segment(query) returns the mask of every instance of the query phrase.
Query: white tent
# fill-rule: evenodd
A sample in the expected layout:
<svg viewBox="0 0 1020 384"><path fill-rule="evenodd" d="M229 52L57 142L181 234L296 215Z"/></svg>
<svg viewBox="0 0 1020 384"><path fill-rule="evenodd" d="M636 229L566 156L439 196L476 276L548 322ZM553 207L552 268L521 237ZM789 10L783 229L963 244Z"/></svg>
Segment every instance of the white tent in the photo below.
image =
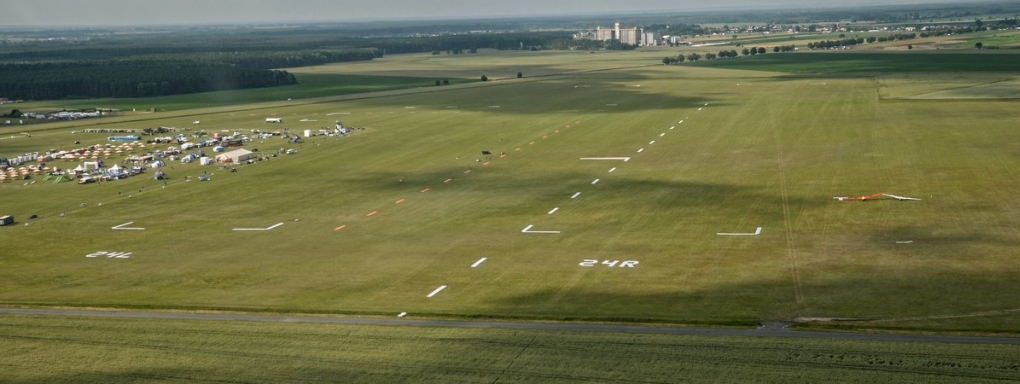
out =
<svg viewBox="0 0 1020 384"><path fill-rule="evenodd" d="M252 152L245 149L239 149L224 153L223 156L229 157L231 162L238 164L255 158L257 156Z"/></svg>

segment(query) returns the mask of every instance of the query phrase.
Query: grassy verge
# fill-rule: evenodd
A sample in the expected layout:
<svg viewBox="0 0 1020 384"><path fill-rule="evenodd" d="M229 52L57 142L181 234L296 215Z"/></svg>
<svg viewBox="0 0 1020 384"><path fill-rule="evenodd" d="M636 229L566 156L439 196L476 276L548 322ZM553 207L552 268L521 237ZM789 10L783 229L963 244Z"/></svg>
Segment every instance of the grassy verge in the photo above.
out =
<svg viewBox="0 0 1020 384"><path fill-rule="evenodd" d="M1020 379L1014 346L986 345L689 336L484 329L466 329L126 319L1 316L0 337L5 348L0 360L7 383L218 381L243 382L508 382L531 383L606 382L749 382L772 383L840 381L848 383L903 382L954 383L962 381L977 383Z"/></svg>

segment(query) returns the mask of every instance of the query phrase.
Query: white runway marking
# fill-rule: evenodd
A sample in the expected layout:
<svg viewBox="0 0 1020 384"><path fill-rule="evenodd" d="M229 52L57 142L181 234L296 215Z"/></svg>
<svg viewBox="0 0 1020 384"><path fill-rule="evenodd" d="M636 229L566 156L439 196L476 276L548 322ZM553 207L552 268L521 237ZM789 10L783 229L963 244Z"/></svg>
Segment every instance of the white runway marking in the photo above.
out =
<svg viewBox="0 0 1020 384"><path fill-rule="evenodd" d="M548 234L558 234L562 232L558 231L533 231L530 229L534 227L534 225L529 225L520 232L525 233Z"/></svg>
<svg viewBox="0 0 1020 384"><path fill-rule="evenodd" d="M447 287L446 285L442 285L433 291L428 295L427 294L427 298L430 298L434 296Z"/></svg>
<svg viewBox="0 0 1020 384"><path fill-rule="evenodd" d="M472 263L471 268L475 268L488 259L484 257L480 259L473 264Z"/></svg>
<svg viewBox="0 0 1020 384"><path fill-rule="evenodd" d="M595 179L591 184L593 185L599 182L601 180L599 179Z"/></svg>
<svg viewBox="0 0 1020 384"><path fill-rule="evenodd" d="M574 194L571 198L571 199L575 199L581 195L581 192L578 192Z"/></svg>
<svg viewBox="0 0 1020 384"><path fill-rule="evenodd" d="M407 313L405 312L400 312L402 313L398 314L398 317L402 317L406 316Z"/></svg>
<svg viewBox="0 0 1020 384"><path fill-rule="evenodd" d="M762 231L762 227L757 227L757 230L753 233L717 233L717 235L726 236L753 236L760 235Z"/></svg>
<svg viewBox="0 0 1020 384"><path fill-rule="evenodd" d="M614 172L617 168L613 167L615 168L611 168L608 172L610 173Z"/></svg>
<svg viewBox="0 0 1020 384"><path fill-rule="evenodd" d="M233 230L238 231L265 231L270 230L283 225L285 223L281 222L266 228L233 228Z"/></svg>
<svg viewBox="0 0 1020 384"><path fill-rule="evenodd" d="M662 137L667 133L664 132L660 134L660 137Z"/></svg>
<svg viewBox="0 0 1020 384"><path fill-rule="evenodd" d="M655 142L655 140L652 141L651 142L650 140L649 145L653 145Z"/></svg>
<svg viewBox="0 0 1020 384"><path fill-rule="evenodd" d="M644 148L640 148L637 152L639 153L643 152Z"/></svg>
<svg viewBox="0 0 1020 384"><path fill-rule="evenodd" d="M548 212L549 216L550 215L556 212L559 208L557 207L553 209Z"/></svg>
<svg viewBox="0 0 1020 384"><path fill-rule="evenodd" d="M326 114L326 116L337 115L350 115L350 112L339 112L337 113L332 113Z"/></svg>
<svg viewBox="0 0 1020 384"><path fill-rule="evenodd" d="M698 111L701 111L702 109L703 108L698 108Z"/></svg>
<svg viewBox="0 0 1020 384"><path fill-rule="evenodd" d="M898 241L895 243L900 244L910 244L914 242L912 241Z"/></svg>
<svg viewBox="0 0 1020 384"><path fill-rule="evenodd" d="M597 158L580 158L580 160L621 160L625 162L629 161L632 157L599 157Z"/></svg>
<svg viewBox="0 0 1020 384"><path fill-rule="evenodd" d="M675 129L675 126L672 126L668 129L672 130Z"/></svg>
<svg viewBox="0 0 1020 384"><path fill-rule="evenodd" d="M144 228L139 228L125 227L123 226L129 225L135 223L133 222L128 222L117 226L111 227L111 229L118 230L144 230Z"/></svg>

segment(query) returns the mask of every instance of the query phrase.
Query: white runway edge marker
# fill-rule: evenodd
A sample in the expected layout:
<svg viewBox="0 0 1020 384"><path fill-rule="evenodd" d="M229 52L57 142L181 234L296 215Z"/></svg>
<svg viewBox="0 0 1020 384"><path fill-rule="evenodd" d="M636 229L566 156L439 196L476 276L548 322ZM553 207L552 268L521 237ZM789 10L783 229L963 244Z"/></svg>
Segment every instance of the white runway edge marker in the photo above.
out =
<svg viewBox="0 0 1020 384"><path fill-rule="evenodd" d="M475 268L488 259L485 257L484 257L480 259L473 264L472 263L471 268Z"/></svg>
<svg viewBox="0 0 1020 384"><path fill-rule="evenodd" d="M434 296L447 287L446 285L442 285L433 291L428 295L427 294L427 298L430 298Z"/></svg>
<svg viewBox="0 0 1020 384"><path fill-rule="evenodd" d="M559 208L557 207L555 208L554 208L547 213L550 215L556 212Z"/></svg>
<svg viewBox="0 0 1020 384"><path fill-rule="evenodd" d="M653 140L649 142L649 145L653 145L655 142L655 140Z"/></svg>
<svg viewBox="0 0 1020 384"><path fill-rule="evenodd" d="M610 173L614 172L617 168L613 167L615 168L611 168L608 172Z"/></svg>
<svg viewBox="0 0 1020 384"><path fill-rule="evenodd" d="M135 223L133 222L128 222L117 226L111 227L111 229L118 230L144 230L144 228L139 228L125 227L123 226L129 225Z"/></svg>
<svg viewBox="0 0 1020 384"><path fill-rule="evenodd" d="M571 198L571 199L575 199L581 195L581 192L578 192L574 194Z"/></svg>
<svg viewBox="0 0 1020 384"><path fill-rule="evenodd" d="M284 224L285 223L281 222L266 228L233 228L233 230L238 231L264 231L271 230Z"/></svg>
<svg viewBox="0 0 1020 384"><path fill-rule="evenodd" d="M640 148L637 152L639 153L643 152L644 148Z"/></svg>
<svg viewBox="0 0 1020 384"><path fill-rule="evenodd" d="M660 137L662 137L667 133L664 132L660 134Z"/></svg>
<svg viewBox="0 0 1020 384"><path fill-rule="evenodd" d="M762 227L757 227L757 230L753 233L717 233L717 235L724 236L755 236L760 235L762 231Z"/></svg>
<svg viewBox="0 0 1020 384"><path fill-rule="evenodd" d="M913 241L896 241L897 244L909 244L913 243Z"/></svg>
<svg viewBox="0 0 1020 384"><path fill-rule="evenodd" d="M400 312L402 313L398 314L398 317L402 317L406 316L407 313L405 312Z"/></svg>
<svg viewBox="0 0 1020 384"><path fill-rule="evenodd" d="M591 184L593 185L599 182L601 180L599 179L595 179Z"/></svg>
<svg viewBox="0 0 1020 384"><path fill-rule="evenodd" d="M629 161L632 157L599 157L597 158L580 158L580 160L621 160L625 162Z"/></svg>
<svg viewBox="0 0 1020 384"><path fill-rule="evenodd" d="M533 231L530 229L534 227L534 225L529 225L520 232L525 233L546 234L558 234L562 232L558 231Z"/></svg>

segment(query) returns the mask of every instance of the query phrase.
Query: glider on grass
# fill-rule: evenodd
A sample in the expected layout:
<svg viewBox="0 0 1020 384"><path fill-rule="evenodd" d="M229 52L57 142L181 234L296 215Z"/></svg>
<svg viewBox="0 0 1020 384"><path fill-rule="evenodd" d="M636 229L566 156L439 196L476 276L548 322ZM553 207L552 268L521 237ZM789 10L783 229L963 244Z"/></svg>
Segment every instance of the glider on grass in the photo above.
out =
<svg viewBox="0 0 1020 384"><path fill-rule="evenodd" d="M864 201L878 199L884 197L893 198L900 201L921 201L921 199L917 198L896 195L883 193L877 193L871 195L852 197L834 197L835 200L842 201Z"/></svg>

